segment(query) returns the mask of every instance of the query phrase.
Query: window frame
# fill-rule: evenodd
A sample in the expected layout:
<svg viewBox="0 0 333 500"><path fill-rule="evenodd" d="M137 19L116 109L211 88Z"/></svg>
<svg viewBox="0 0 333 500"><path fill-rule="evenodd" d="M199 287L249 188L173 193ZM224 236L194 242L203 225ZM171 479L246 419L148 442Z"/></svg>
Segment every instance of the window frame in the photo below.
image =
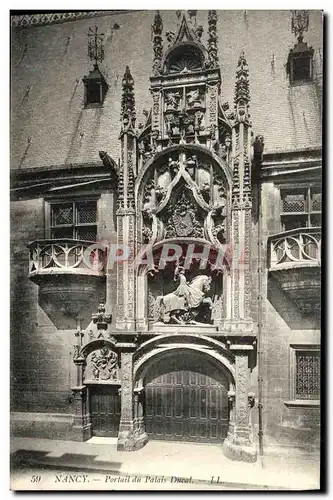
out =
<svg viewBox="0 0 333 500"><path fill-rule="evenodd" d="M302 217L306 218L306 225L298 227L301 228L320 227L322 226L314 225L311 222L311 218L314 216L322 216L322 210L312 210L313 197L313 193L320 193L322 196L322 190L320 185L316 184L308 184L301 184L296 187L295 184L291 185L280 185L280 204L279 208L280 220L280 228L281 232L288 231L285 227L285 223L288 219L288 217L290 221L293 218ZM283 212L283 193L287 194L291 194L301 192L302 190L305 194L305 211L301 212Z"/></svg>
<svg viewBox="0 0 333 500"><path fill-rule="evenodd" d="M296 389L296 361L297 353L307 352L311 352L318 353L319 356L321 356L321 348L320 344L290 344L290 367L289 374L290 372L289 387L289 396L290 400L284 402L286 406L290 407L297 406L316 407L320 405L320 394L318 399L307 399L297 398Z"/></svg>
<svg viewBox="0 0 333 500"><path fill-rule="evenodd" d="M291 55L290 66L290 81L291 85L299 85L305 83L309 83L313 81L313 58L311 54L307 53L303 54L303 53L295 54ZM308 59L309 67L309 76L306 78L301 78L295 79L295 74L294 76L295 68L295 61L298 59L304 59L306 58Z"/></svg>
<svg viewBox="0 0 333 500"><path fill-rule="evenodd" d="M54 239L55 241L61 239L69 239L76 240L75 236L74 238L76 228L83 227L96 227L96 242L98 238L99 226L99 197L95 196L89 196L87 197L75 197L47 200L45 200L45 233L46 239ZM75 217L73 219L73 224L67 224L55 226L53 225L52 216L52 207L58 205L73 204L73 214L74 212L77 214L76 206L81 203L87 203L92 202L96 203L96 222L92 223L83 223L81 224L76 222ZM52 238L52 231L57 228L62 229L60 228L72 227L72 238ZM84 241L78 239L76 241ZM83 240L86 241L92 241L90 240Z"/></svg>

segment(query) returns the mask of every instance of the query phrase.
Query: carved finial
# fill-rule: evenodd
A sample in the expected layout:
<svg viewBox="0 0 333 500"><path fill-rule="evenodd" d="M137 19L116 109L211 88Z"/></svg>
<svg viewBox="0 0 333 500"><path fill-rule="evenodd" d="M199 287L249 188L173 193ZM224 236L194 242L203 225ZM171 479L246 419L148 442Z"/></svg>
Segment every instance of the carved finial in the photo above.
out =
<svg viewBox="0 0 333 500"><path fill-rule="evenodd" d="M96 314L92 314L92 318L93 322L97 325L97 329L100 330L107 330L108 326L111 322L111 318L112 318L111 314L107 314L104 302L100 302L99 306L98 307L98 313Z"/></svg>
<svg viewBox="0 0 333 500"><path fill-rule="evenodd" d="M249 118L248 111L249 103L250 99L249 82L249 71L247 63L244 53L245 52L241 52L238 62L238 66L236 72L235 97L234 99L236 115L239 121L244 121Z"/></svg>
<svg viewBox="0 0 333 500"><path fill-rule="evenodd" d="M208 47L209 67L212 68L218 67L219 63L217 47L217 10L208 10Z"/></svg>
<svg viewBox="0 0 333 500"><path fill-rule="evenodd" d="M309 11L307 10L293 10L292 13L291 27L291 31L295 34L299 43L303 42L303 32L308 31L309 21Z"/></svg>
<svg viewBox="0 0 333 500"><path fill-rule="evenodd" d="M163 55L163 42L162 38L163 24L162 18L158 10L155 15L154 22L152 26L153 40L153 48L154 52L153 63L153 71L155 75L160 74L161 70L161 63Z"/></svg>
<svg viewBox="0 0 333 500"><path fill-rule="evenodd" d="M102 62L104 59L104 48L103 43L104 33L98 33L98 27L95 25L95 29L89 28L88 33L88 55L91 60L94 61L94 66L98 68L98 62Z"/></svg>
<svg viewBox="0 0 333 500"><path fill-rule="evenodd" d="M134 81L131 74L128 66L127 65L122 82L122 90L121 113L121 117L123 128L123 130L134 129L136 117L135 106L134 85Z"/></svg>

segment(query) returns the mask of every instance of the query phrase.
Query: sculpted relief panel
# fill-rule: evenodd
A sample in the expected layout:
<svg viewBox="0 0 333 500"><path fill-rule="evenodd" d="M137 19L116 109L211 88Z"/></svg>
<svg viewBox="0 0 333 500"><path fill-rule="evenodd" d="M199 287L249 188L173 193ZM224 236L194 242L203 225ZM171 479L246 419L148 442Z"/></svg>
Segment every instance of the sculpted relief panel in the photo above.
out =
<svg viewBox="0 0 333 500"><path fill-rule="evenodd" d="M114 381L118 381L118 354L106 347L104 347L99 350L92 352L87 358L87 365L85 371L85 380L100 382L106 381L107 382Z"/></svg>

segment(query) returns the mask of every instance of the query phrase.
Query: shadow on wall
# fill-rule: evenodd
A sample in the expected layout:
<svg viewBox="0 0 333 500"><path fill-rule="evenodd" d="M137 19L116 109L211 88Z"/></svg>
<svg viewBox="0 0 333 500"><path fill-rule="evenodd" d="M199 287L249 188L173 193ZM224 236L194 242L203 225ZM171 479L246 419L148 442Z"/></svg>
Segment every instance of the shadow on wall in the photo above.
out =
<svg viewBox="0 0 333 500"><path fill-rule="evenodd" d="M320 318L315 315L305 314L300 311L296 305L280 287L278 282L273 277L269 276L267 283L267 298L274 308L291 330L320 329Z"/></svg>

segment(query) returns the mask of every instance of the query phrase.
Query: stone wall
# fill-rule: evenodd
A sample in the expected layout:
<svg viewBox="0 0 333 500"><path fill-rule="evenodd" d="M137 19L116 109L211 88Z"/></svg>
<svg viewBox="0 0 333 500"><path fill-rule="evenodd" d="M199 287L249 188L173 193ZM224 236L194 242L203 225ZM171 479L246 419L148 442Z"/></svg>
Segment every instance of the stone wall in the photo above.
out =
<svg viewBox="0 0 333 500"><path fill-rule="evenodd" d="M265 444L285 444L291 446L313 446L319 444L319 423L320 414L319 407L289 407L285 404L292 399L291 354L291 344L305 344L320 345L320 322L318 318L304 316L293 302L280 288L274 278L268 276L267 267L267 246L265 245L263 253L262 265L263 273L263 325L262 329L263 371L263 386L264 406L263 411ZM267 243L267 237L280 231L279 212L279 191L273 183L267 182L262 185L262 210L263 218L262 223L263 241Z"/></svg>

